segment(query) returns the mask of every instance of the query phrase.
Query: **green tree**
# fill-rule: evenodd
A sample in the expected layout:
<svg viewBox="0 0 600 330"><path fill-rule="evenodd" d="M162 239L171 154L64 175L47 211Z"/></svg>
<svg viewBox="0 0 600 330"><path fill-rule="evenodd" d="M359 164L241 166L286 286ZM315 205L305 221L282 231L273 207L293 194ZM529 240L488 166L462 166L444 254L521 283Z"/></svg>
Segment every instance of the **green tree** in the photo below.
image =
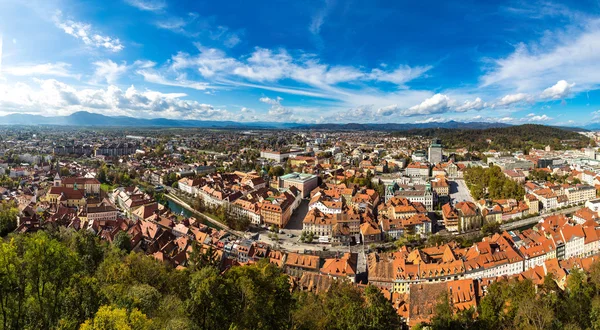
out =
<svg viewBox="0 0 600 330"><path fill-rule="evenodd" d="M115 237L113 241L113 245L120 250L124 251L128 253L130 252L132 248L131 243L131 239L128 234L124 231L120 231Z"/></svg>
<svg viewBox="0 0 600 330"><path fill-rule="evenodd" d="M9 233L15 230L17 226L17 218L19 211L14 202L0 202L0 237L6 236Z"/></svg>
<svg viewBox="0 0 600 330"><path fill-rule="evenodd" d="M85 330L140 330L151 329L152 321L145 315L135 308L130 313L125 309L113 307L114 306L101 306L93 319L90 319L81 325L80 329Z"/></svg>

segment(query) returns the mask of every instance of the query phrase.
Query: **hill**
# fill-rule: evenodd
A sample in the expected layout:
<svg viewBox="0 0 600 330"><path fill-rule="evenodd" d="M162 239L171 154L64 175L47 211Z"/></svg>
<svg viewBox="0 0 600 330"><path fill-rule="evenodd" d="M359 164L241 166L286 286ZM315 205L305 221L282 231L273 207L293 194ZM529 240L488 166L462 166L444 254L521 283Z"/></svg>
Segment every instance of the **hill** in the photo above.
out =
<svg viewBox="0 0 600 330"><path fill-rule="evenodd" d="M396 123L376 124L372 123L360 124L355 123L341 124L328 123L320 124L316 124L300 125L299 128L330 130L367 130L390 131L404 131L418 129L480 129L502 127L509 127L510 125L502 123L474 122L467 122L447 121L449 122L431 123Z"/></svg>
<svg viewBox="0 0 600 330"><path fill-rule="evenodd" d="M458 148L460 147L480 151L492 149L499 150L528 150L531 148L541 149L548 145L555 149L578 148L589 146L590 141L587 137L574 131L566 130L561 128L541 125L527 124L523 125L482 129L416 129L403 132L397 132L396 135L409 135L413 136L436 137L440 138L444 144L446 148Z"/></svg>
<svg viewBox="0 0 600 330"><path fill-rule="evenodd" d="M446 129L480 129L494 127L508 127L509 125L501 123L495 123L475 122L467 123L451 121L442 123L427 123L405 124L392 123L388 124L360 124L356 123L340 124L327 123L323 124L309 124L266 122L244 122L200 120L184 120L160 118L150 119L138 118L123 116L108 116L84 111L80 111L66 116L46 116L26 114L12 114L0 117L0 125L52 125L75 126L92 126L99 127L103 126L132 127L185 127L206 128L273 129L295 129L350 130L367 130L390 131L400 130L445 128Z"/></svg>

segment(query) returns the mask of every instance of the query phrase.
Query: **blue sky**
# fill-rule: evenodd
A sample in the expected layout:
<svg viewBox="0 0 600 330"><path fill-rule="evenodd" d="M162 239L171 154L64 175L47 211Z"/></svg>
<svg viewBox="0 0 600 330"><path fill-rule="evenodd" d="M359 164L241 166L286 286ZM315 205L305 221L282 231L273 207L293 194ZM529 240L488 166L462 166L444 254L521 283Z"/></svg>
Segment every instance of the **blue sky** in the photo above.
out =
<svg viewBox="0 0 600 330"><path fill-rule="evenodd" d="M32 1L0 0L0 115L11 113L33 113L45 115L65 115L82 110L111 115L219 120L326 123L360 122L385 123L396 122L485 121L517 124L530 122L558 125L583 125L600 120L600 6L597 1L549 2L519 1L256 1L234 0L226 1L142 0L84 1L54 0Z"/></svg>

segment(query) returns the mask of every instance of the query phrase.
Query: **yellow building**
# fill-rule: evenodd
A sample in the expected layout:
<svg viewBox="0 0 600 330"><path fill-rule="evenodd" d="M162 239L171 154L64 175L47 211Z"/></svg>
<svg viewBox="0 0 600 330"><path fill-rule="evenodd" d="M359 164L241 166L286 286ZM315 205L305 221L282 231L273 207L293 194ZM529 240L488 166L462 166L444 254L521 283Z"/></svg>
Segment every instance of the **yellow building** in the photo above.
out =
<svg viewBox="0 0 600 330"><path fill-rule="evenodd" d="M81 208L86 205L86 201L84 191L76 188L58 187L54 186L49 189L47 194L45 200L52 204L62 203L69 207L76 207Z"/></svg>

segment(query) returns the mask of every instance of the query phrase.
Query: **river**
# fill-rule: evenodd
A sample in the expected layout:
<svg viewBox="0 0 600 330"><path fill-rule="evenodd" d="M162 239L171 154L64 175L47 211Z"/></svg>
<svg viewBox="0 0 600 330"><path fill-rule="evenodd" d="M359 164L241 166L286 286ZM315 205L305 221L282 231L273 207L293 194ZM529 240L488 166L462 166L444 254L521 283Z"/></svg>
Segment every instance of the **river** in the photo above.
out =
<svg viewBox="0 0 600 330"><path fill-rule="evenodd" d="M181 206L170 199L167 199L168 203L167 205L171 211L175 214L179 215L182 214L182 210L183 212L183 216L188 217L194 217L194 214L188 210L182 207Z"/></svg>
<svg viewBox="0 0 600 330"><path fill-rule="evenodd" d="M183 216L187 218L192 217L196 218L196 219L201 221L201 223L210 227L221 230L222 228L201 217L197 216L186 208L184 208L177 203L172 200L168 198L167 199L168 202L167 205L172 212L177 215L181 215L183 210Z"/></svg>

